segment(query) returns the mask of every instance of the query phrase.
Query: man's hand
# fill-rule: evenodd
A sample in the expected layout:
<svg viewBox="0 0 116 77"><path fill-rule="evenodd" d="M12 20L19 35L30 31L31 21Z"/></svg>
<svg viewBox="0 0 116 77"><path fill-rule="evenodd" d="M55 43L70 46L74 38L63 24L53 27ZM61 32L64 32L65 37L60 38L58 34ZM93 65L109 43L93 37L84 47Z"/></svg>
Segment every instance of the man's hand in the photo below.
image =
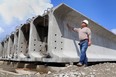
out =
<svg viewBox="0 0 116 77"><path fill-rule="evenodd" d="M67 24L68 29L70 29L70 27L68 23Z"/></svg>
<svg viewBox="0 0 116 77"><path fill-rule="evenodd" d="M73 30L73 27L71 26L67 23L67 25L68 29Z"/></svg>
<svg viewBox="0 0 116 77"><path fill-rule="evenodd" d="M92 46L90 45L92 44L90 40L88 43L88 46Z"/></svg>

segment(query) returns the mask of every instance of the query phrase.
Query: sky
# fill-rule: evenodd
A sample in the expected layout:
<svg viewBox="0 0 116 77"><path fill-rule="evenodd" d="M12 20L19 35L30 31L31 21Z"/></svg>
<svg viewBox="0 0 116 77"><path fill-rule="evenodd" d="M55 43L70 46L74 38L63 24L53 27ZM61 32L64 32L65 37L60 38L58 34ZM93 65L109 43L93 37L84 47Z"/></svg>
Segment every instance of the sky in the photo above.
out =
<svg viewBox="0 0 116 77"><path fill-rule="evenodd" d="M115 5L116 1L116 0L0 0L0 41L4 39L6 36L7 35L12 34L10 33L16 30L14 29L18 26L20 26L20 24L24 24L28 18L30 18L34 16L41 15L42 15L45 9L57 6L58 5L61 3L64 3L73 8L77 11L89 18L91 19L102 26L115 34L116 34L116 3Z"/></svg>

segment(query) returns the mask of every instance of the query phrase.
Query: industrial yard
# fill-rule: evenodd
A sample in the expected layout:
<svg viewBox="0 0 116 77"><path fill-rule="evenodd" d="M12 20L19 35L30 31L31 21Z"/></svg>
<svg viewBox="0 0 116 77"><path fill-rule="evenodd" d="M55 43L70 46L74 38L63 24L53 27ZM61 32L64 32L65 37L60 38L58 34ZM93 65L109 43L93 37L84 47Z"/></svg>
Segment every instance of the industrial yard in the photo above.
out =
<svg viewBox="0 0 116 77"><path fill-rule="evenodd" d="M0 44L0 77L116 77L116 63L112 61L116 61L116 35L112 33L98 24L68 6L64 4L61 4L56 7L49 9L45 10L43 16L41 16L33 17L26 22L26 23L22 24L18 27L17 27L15 31L10 34L12 35L7 36ZM67 22L74 26L75 27L80 27L81 22L83 19L87 19L91 22L89 24L93 26L89 26L92 30L93 34L92 35L92 45L88 48L87 53L88 61L90 66L84 67L85 66L79 67L75 63L79 62L80 52L78 42L79 44L79 40L75 33L69 31L67 27L66 26Z"/></svg>

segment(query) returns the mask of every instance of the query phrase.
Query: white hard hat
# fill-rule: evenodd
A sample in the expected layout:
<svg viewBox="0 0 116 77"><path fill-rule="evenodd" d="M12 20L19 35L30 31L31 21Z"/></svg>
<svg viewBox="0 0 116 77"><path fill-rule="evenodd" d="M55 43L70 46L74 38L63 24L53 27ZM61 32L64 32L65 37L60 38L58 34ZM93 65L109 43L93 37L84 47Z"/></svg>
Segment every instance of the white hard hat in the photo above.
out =
<svg viewBox="0 0 116 77"><path fill-rule="evenodd" d="M88 25L90 23L88 22L90 21L86 20L81 21L85 23Z"/></svg>

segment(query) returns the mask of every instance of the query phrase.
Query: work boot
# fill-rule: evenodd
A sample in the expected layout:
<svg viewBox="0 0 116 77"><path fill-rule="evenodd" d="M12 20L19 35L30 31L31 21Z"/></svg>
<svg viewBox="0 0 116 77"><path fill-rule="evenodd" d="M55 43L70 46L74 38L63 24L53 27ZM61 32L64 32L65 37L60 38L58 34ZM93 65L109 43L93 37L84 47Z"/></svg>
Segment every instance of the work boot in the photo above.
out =
<svg viewBox="0 0 116 77"><path fill-rule="evenodd" d="M88 67L88 65L84 64L83 67Z"/></svg>
<svg viewBox="0 0 116 77"><path fill-rule="evenodd" d="M79 63L76 65L80 67L84 65L82 63Z"/></svg>

